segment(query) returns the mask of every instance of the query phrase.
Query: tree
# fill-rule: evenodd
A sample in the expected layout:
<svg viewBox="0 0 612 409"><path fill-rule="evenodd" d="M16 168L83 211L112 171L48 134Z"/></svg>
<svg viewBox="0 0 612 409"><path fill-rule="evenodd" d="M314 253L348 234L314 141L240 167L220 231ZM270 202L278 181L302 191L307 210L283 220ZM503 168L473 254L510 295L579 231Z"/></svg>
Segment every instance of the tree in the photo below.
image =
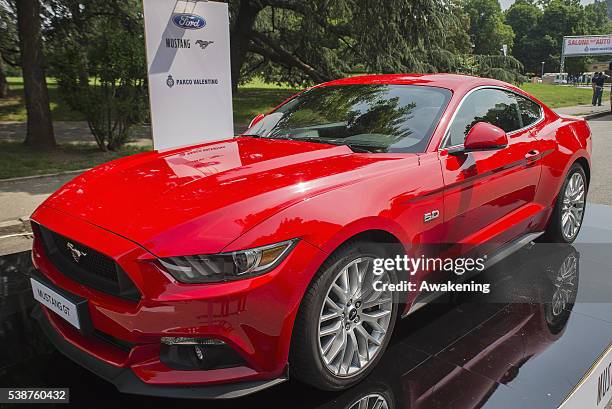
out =
<svg viewBox="0 0 612 409"><path fill-rule="evenodd" d="M25 99L27 112L27 132L24 144L37 148L47 149L52 148L56 145L52 123L46 79L43 52L43 42L41 30L41 6L39 0L18 0L16 3L17 25L21 58L21 65L23 74Z"/></svg>
<svg viewBox="0 0 612 409"><path fill-rule="evenodd" d="M447 27L447 34L445 48L454 53L462 55L473 53L473 45L471 42L469 31L470 23L470 17L469 15L461 3L455 1L453 2L449 2L449 10L454 17L455 24L451 25Z"/></svg>
<svg viewBox="0 0 612 409"><path fill-rule="evenodd" d="M483 55L476 55L472 57L473 59L473 73L481 77L495 78L510 83L525 83L526 77L520 73L524 72L524 67L518 60L511 56L505 56L499 55L495 56Z"/></svg>
<svg viewBox="0 0 612 409"><path fill-rule="evenodd" d="M5 64L15 67L18 65L19 50L16 45L18 42L15 23L16 17L9 6L8 3L6 4L0 1L0 98L3 98L7 96L9 87L6 77Z"/></svg>
<svg viewBox="0 0 612 409"><path fill-rule="evenodd" d="M71 108L82 113L85 117L98 146L103 151L116 150L128 140L132 126L143 121L147 109L146 70L143 21L139 0L108 0L104 2L97 0L57 0L51 22L48 44L53 72L58 81L59 91Z"/></svg>
<svg viewBox="0 0 612 409"><path fill-rule="evenodd" d="M489 55L499 55L504 44L511 50L513 45L514 33L511 26L504 23L504 17L498 0L466 0L464 4L464 9L470 18L470 27L469 31L471 40L474 46L475 53Z"/></svg>
<svg viewBox="0 0 612 409"><path fill-rule="evenodd" d="M9 88L6 76L1 58L0 61L0 98L4 98L8 95L9 89Z"/></svg>
<svg viewBox="0 0 612 409"><path fill-rule="evenodd" d="M232 59L232 79L234 90L241 83L248 81L254 75L261 76L268 81L298 84L324 81L356 72L429 72L446 71L455 72L463 70L464 55L472 53L466 30L470 19L456 0L391 0L373 3L367 0L308 1L286 0L230 0ZM497 30L502 32L502 40L511 45L511 31L499 18ZM499 50L495 49L494 54L499 55Z"/></svg>
<svg viewBox="0 0 612 409"><path fill-rule="evenodd" d="M542 10L535 4L531 1L527 0L518 0L511 5L505 13L505 22L512 27L517 40L518 39L529 35L538 25L542 15Z"/></svg>
<svg viewBox="0 0 612 409"><path fill-rule="evenodd" d="M426 71L434 69L438 63L448 65L449 55L440 51L445 42L446 28L454 27L453 17L443 0L417 0L409 2L394 0L373 4L365 0L314 1L268 0L255 1L238 0L230 2L231 17L232 75L234 89L240 83L248 80L253 74L262 75L268 80L289 82L296 84L326 81L360 69L379 72L394 72L410 70Z"/></svg>
<svg viewBox="0 0 612 409"><path fill-rule="evenodd" d="M587 32L590 34L610 34L609 27L610 21L607 14L608 8L604 1L594 1L596 2L584 6L584 18Z"/></svg>
<svg viewBox="0 0 612 409"><path fill-rule="evenodd" d="M506 11L505 16L506 23L511 26L515 34L515 40L512 52L513 56L523 63L527 72L540 73L540 63L547 58L547 55L543 55L537 47L543 46L541 39L534 38L537 27L542 17L542 10L532 2L527 0L518 0Z"/></svg>
<svg viewBox="0 0 612 409"><path fill-rule="evenodd" d="M560 55L564 36L608 33L609 21L606 15L606 5L602 2L597 2L583 7L578 0L549 0L533 3L529 0L519 0L506 11L506 22L512 26L517 36L513 53L525 66L527 71L539 73L543 61L548 71L556 71L560 69ZM589 57L574 57L566 60L566 71L570 74L580 74L585 71Z"/></svg>
<svg viewBox="0 0 612 409"><path fill-rule="evenodd" d="M309 82L321 82L340 76L349 66L347 60L357 46L351 19L352 14L349 3L357 3L353 0L342 0L334 2L313 1L251 0L230 0L231 21L232 67L232 79L234 90L239 83L247 81L253 74L262 75L270 81L283 81L298 84Z"/></svg>
<svg viewBox="0 0 612 409"><path fill-rule="evenodd" d="M547 45L542 47L547 55L542 61L543 61L556 72L560 69L560 57L563 40L563 36L589 34L589 28L585 20L584 9L578 0L551 0L544 9L541 21L538 27L535 31L535 35L542 37L547 39ZM567 60L566 69L565 71L571 74L579 74L585 70L585 58L572 58Z"/></svg>

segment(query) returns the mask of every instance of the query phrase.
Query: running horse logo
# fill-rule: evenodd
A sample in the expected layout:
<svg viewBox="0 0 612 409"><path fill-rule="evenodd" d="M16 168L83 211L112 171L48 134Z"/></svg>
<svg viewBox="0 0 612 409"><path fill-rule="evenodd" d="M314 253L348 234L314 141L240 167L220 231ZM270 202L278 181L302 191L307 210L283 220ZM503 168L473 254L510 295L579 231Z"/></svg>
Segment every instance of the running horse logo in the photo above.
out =
<svg viewBox="0 0 612 409"><path fill-rule="evenodd" d="M214 41L201 40L197 40L196 43L198 45L202 48L200 49L205 49L210 45L214 43Z"/></svg>
<svg viewBox="0 0 612 409"><path fill-rule="evenodd" d="M76 263L79 263L81 257L85 256L88 254L76 248L71 242L67 242L66 246L70 251L73 258Z"/></svg>

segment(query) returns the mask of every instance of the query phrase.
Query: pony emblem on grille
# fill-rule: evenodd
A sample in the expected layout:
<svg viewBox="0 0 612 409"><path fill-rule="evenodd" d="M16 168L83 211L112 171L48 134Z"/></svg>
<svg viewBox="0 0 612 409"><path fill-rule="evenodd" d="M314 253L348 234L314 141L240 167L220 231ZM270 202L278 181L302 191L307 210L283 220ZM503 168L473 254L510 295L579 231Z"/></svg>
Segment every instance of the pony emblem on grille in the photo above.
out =
<svg viewBox="0 0 612 409"><path fill-rule="evenodd" d="M73 258L76 263L79 263L81 257L86 255L88 254L76 248L71 242L67 242L66 246L70 251Z"/></svg>

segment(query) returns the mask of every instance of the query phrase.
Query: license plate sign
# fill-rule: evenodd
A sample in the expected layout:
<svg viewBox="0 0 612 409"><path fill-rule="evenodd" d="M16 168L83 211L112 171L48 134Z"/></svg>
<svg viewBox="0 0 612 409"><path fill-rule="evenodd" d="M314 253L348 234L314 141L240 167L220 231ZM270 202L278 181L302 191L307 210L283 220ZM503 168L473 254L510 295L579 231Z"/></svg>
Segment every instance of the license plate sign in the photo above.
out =
<svg viewBox="0 0 612 409"><path fill-rule="evenodd" d="M76 304L49 287L33 278L31 278L31 286L33 291L33 295L36 300L53 312L58 315L80 331L81 328L81 322L79 318L78 306Z"/></svg>

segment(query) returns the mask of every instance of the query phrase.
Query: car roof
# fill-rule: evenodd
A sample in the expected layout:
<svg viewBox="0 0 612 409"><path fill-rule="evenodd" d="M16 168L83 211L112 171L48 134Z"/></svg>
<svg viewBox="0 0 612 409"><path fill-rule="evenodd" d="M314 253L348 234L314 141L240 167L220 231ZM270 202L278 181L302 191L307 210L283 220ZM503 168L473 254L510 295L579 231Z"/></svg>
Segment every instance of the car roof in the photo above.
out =
<svg viewBox="0 0 612 409"><path fill-rule="evenodd" d="M468 90L478 86L483 86L487 85L496 86L501 86L506 88L515 89L512 85L498 80L467 75L440 73L434 74L386 74L362 75L339 79L320 84L320 86L352 85L357 84L388 84L419 85L432 86L444 88L454 91Z"/></svg>

